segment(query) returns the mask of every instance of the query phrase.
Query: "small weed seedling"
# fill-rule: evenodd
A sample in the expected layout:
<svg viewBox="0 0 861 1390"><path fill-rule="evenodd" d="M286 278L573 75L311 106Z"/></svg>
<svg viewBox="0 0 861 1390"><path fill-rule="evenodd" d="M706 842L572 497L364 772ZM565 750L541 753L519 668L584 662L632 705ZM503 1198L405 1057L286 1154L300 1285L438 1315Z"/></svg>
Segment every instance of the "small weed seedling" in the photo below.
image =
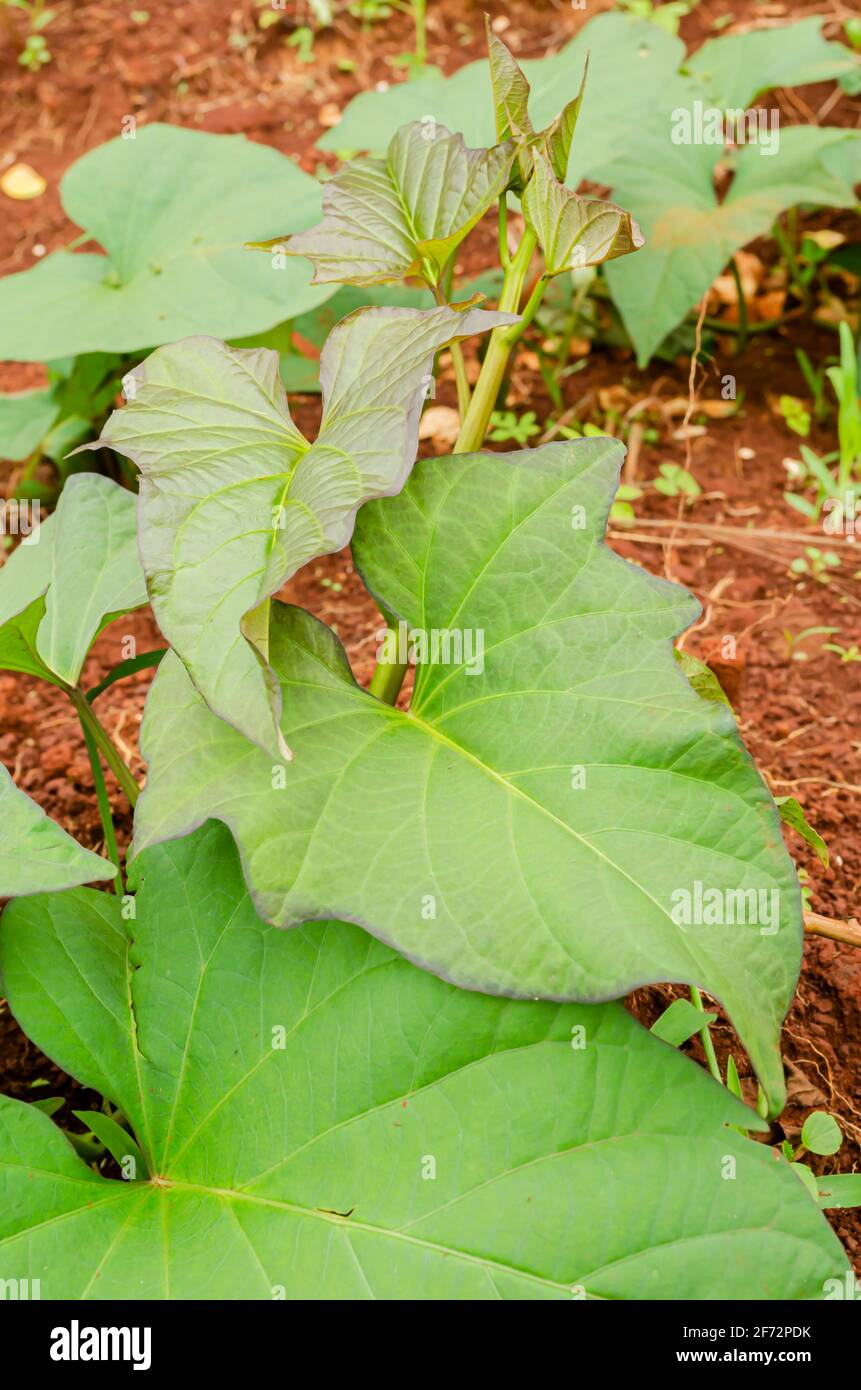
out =
<svg viewBox="0 0 861 1390"><path fill-rule="evenodd" d="M818 519L825 508L828 512L824 528L834 533L843 528L853 485L861 473L861 383L859 379L858 354L849 324L844 321L840 325L840 357L837 364L824 368L837 400L838 449L820 457L806 445L801 446L802 460L793 471L802 485L816 489L814 500L792 492L784 494L786 502L808 518ZM789 425L802 435L809 433L810 416L800 411L792 418L783 411Z"/></svg>
<svg viewBox="0 0 861 1390"><path fill-rule="evenodd" d="M45 7L44 0L0 0L6 12L7 27L11 28L8 19L8 11L12 9L21 11L27 16L28 30L23 47L18 57L18 64L37 74L52 58L48 44L42 32L53 20L56 11Z"/></svg>

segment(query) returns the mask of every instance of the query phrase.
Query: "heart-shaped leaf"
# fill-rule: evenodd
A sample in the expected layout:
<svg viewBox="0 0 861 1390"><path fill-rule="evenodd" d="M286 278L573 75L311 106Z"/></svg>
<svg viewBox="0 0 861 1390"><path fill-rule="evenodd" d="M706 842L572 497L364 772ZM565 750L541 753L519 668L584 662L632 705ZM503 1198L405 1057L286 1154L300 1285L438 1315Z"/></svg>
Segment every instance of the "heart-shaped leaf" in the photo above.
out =
<svg viewBox="0 0 861 1390"><path fill-rule="evenodd" d="M260 607L301 565L348 543L358 507L370 498L400 490L416 455L419 414L430 382L434 352L448 342L514 321L511 315L443 307L425 311L383 308L361 311L340 322L329 336L319 364L325 412L317 439L310 444L292 422L274 351L231 349L213 339L193 339L158 350L136 370L133 398L109 419L100 441L134 459L142 473L139 510L141 552L156 618L212 710L261 745L289 758L278 729L279 690L267 666L265 613L260 619Z"/></svg>
<svg viewBox="0 0 861 1390"><path fill-rule="evenodd" d="M693 308L738 249L768 232L781 212L804 201L834 207L855 205L854 185L861 165L861 134L850 129L803 127L770 131L770 155L762 142L745 144L735 155L735 176L722 202L718 203L712 180L720 146L697 142L696 105L678 107L675 126L683 143L668 145L669 113L657 114L644 127L637 145L637 155L616 164L612 181L615 197L634 212L644 230L647 246L636 264L612 264L605 274L643 365L685 314ZM691 117L690 142L681 118Z"/></svg>
<svg viewBox="0 0 861 1390"><path fill-rule="evenodd" d="M115 866L96 854L85 849L48 817L38 804L16 786L6 768L0 763L0 898L64 889L91 882L112 879L116 873Z"/></svg>
<svg viewBox="0 0 861 1390"><path fill-rule="evenodd" d="M0 666L72 686L77 683L86 655L96 635L111 619L146 603L147 593L136 544L136 501L134 495L100 474L81 474L68 479L56 511L16 548L0 571Z"/></svg>
<svg viewBox="0 0 861 1390"><path fill-rule="evenodd" d="M328 291L310 287L310 268L298 261L276 266L244 248L249 239L267 237L282 223L286 206L296 226L308 225L319 216L319 185L285 155L239 136L214 135L155 123L136 130L133 138L117 138L85 154L66 172L60 189L66 214L103 247L106 254L55 252L31 269L0 280L0 359L41 360L98 351L124 352L150 347L197 331L228 337L260 332L325 300Z"/></svg>
<svg viewBox="0 0 861 1390"><path fill-rule="evenodd" d="M4 1278L40 1279L43 1299L469 1299L820 1298L826 1278L842 1278L849 1267L838 1242L787 1166L726 1125L762 1129L762 1122L693 1064L643 1030L621 1007L517 1003L459 991L420 971L347 924L319 925L281 934L255 917L227 831L211 824L194 837L145 855L133 923L113 897L86 890L16 902L0 924L2 986L19 1023L58 1064L120 1106L144 1155L132 1182L107 1181L85 1165L45 1114L16 1100L0 1100L0 1268ZM124 1164L137 1152L130 1138Z"/></svg>
<svg viewBox="0 0 861 1390"><path fill-rule="evenodd" d="M645 242L639 227L626 211L612 203L597 199L580 197L559 183L547 157L536 149L533 153L533 174L523 193L523 209L527 224L531 226L544 253L546 273L553 276L570 269L593 266L638 250Z"/></svg>
<svg viewBox="0 0 861 1390"><path fill-rule="evenodd" d="M383 704L357 687L334 634L302 611L274 605L270 659L282 687L284 732L297 757L281 774L264 754L210 715L176 658L165 658L150 694L142 737L150 775L137 813L137 847L185 833L210 815L226 821L236 838L261 915L283 926L329 916L357 921L409 957L460 985L506 994L592 1000L615 997L648 980L696 983L724 1001L777 1111L785 1093L777 1039L797 979L802 937L799 887L771 798L740 743L730 711L696 696L672 656L672 638L697 615L695 599L616 557L601 541L623 450L611 439L594 437L520 453L460 455L419 465L401 497L363 509L354 554L373 594L404 623L398 636L423 650L409 713Z"/></svg>
<svg viewBox="0 0 861 1390"><path fill-rule="evenodd" d="M436 285L451 254L505 189L515 151L511 143L489 149L468 149L459 133L454 135L430 119L404 126L393 138L385 158L350 161L324 186L322 223L283 240L287 254L307 256L315 266L314 284L334 282L371 285L417 275Z"/></svg>

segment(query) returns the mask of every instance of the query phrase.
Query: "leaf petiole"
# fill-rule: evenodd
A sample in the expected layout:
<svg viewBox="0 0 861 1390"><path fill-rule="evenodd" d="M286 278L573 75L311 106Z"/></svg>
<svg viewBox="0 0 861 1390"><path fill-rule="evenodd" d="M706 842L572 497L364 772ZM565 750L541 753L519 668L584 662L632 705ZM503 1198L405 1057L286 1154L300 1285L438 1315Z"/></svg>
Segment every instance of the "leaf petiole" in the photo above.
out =
<svg viewBox="0 0 861 1390"><path fill-rule="evenodd" d="M701 1039L710 1073L722 1086L723 1081L717 1060L713 1042L710 1032L710 1024L706 1021L699 1034ZM700 992L696 986L690 985L690 995L692 1002L697 1009L705 1013Z"/></svg>
<svg viewBox="0 0 861 1390"><path fill-rule="evenodd" d="M122 895L124 885L120 858L113 821L110 803L95 741L88 727L81 721L82 732L90 760L99 811L108 857L117 869L117 875L111 882L110 886L115 893Z"/></svg>
<svg viewBox="0 0 861 1390"><path fill-rule="evenodd" d="M125 793L132 808L136 805L140 792L140 787L109 735L95 714L85 693L79 687L69 689L69 695L77 711L84 731L90 734L95 745Z"/></svg>

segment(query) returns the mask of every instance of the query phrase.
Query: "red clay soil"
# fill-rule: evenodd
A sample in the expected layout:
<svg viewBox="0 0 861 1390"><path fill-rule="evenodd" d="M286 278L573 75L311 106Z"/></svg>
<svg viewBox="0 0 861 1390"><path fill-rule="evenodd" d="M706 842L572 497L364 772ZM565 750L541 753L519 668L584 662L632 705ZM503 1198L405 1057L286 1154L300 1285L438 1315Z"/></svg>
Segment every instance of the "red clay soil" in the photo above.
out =
<svg viewBox="0 0 861 1390"><path fill-rule="evenodd" d="M605 425L608 401L623 412L646 398L658 442L641 446L631 480L645 489L633 527L612 529L611 544L630 560L684 584L700 597L704 614L683 645L714 663L732 694L742 736L775 795L796 795L831 848L827 871L799 837L786 833L790 851L806 872L814 910L840 919L856 915L861 852L861 664L823 649L825 640L861 648L861 600L854 537L833 539L811 531L809 543L838 552L841 566L824 582L789 571L804 523L786 504L784 457L797 453L797 441L772 408L777 395L806 393L793 353L802 344L815 362L834 350L833 332L807 324L754 340L739 358L725 338L696 384L700 400L718 400L722 375L735 374L744 403L732 419L705 419L706 431L686 443L672 438L681 421L675 401L688 395L688 362L655 363L639 372L627 352L597 352L562 386L565 406ZM402 80L387 60L410 47L410 21L397 13L367 33L347 14L316 44L314 64L299 63L281 28L258 32L252 4L140 2L150 18L135 25L129 7L59 2L47 35L54 60L38 75L23 74L8 41L0 57L0 166L24 158L49 180L48 192L35 203L3 203L0 273L33 265L35 246L54 249L75 235L60 209L56 184L64 169L86 149L118 134L122 115L248 135L292 154L311 172L322 161L312 144L354 93L378 82ZM812 1161L819 1172L861 1170L861 949L808 937L799 988L784 1031L790 1103L771 1137L796 1139L808 1111L826 1107L838 1117L847 1137L839 1156ZM100 850L103 843L90 772L74 711L61 693L14 674L0 674L0 756L19 784L84 845ZM429 59L449 72L482 52L481 10L509 19L504 38L520 56L537 56L559 46L606 5L590 4L588 12L552 4L468 4L461 0L431 0L428 19ZM331 623L345 644L360 682L369 679L380 618L345 552L309 566L281 594ZM0 1091L27 1099L61 1093L79 1107L94 1102L26 1041L0 1003ZM137 739L149 672L111 688L100 700L101 717L142 778ZM101 636L88 663L83 684L94 684L121 656L122 638L133 634L139 652L163 645L151 614L122 618ZM552 409L532 353L513 374L508 406L546 421ZM702 493L685 507L648 487L662 462L688 463ZM740 24L782 24L808 10L746 1L732 7ZM815 114L833 93L831 84L778 96L786 121L807 119L799 99ZM721 1064L731 1048L749 1098L755 1093L750 1065L722 1014L713 1031ZM636 991L628 1005L648 1025L679 989L668 985ZM861 1211L828 1214L861 1274ZM705 0L681 27L688 44L700 43L725 7ZM0 363L0 388L17 389L38 379L39 368ZM844 97L826 113L829 124L859 125L858 106ZM301 427L313 431L319 404L309 397L295 408ZM451 375L443 374L436 404L454 404ZM821 452L835 446L828 430L815 429L811 444ZM838 628L834 636L791 639L808 627ZM810 219L810 225L849 228L848 221L833 216ZM0 463L0 494L14 485L13 469ZM285 25L304 21L303 5L287 6ZM132 825L126 809L117 829L124 845ZM720 662L734 641L735 659ZM698 1040L687 1049L702 1061Z"/></svg>

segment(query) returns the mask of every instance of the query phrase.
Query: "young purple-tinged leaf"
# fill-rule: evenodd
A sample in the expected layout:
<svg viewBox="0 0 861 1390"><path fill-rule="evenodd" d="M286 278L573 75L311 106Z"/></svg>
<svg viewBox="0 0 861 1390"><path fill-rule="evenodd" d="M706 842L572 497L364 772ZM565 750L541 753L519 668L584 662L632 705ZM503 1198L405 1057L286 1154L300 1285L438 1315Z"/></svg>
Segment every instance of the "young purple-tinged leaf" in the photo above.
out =
<svg viewBox="0 0 861 1390"><path fill-rule="evenodd" d="M514 155L513 144L501 144L491 149L468 149L460 134L453 134L429 119L404 126L393 138L385 158L349 161L323 188L323 221L306 231L282 239L286 254L304 256L314 263L314 284L337 282L368 286L417 275L436 285L450 256L506 187Z"/></svg>
<svg viewBox="0 0 861 1390"><path fill-rule="evenodd" d="M357 510L367 500L400 491L416 456L419 415L431 384L433 354L447 343L515 321L512 315L441 307L425 311L391 308L360 310L340 322L330 334L320 360L324 416L315 442L306 440L291 419L274 351L233 349L211 338L191 338L155 351L137 370L132 400L109 418L98 445L116 448L140 467L139 543L153 608L162 630L211 709L254 742L285 759L290 755L279 730L280 694L267 658L267 613L260 607L306 562L343 547L350 539Z"/></svg>
<svg viewBox="0 0 861 1390"><path fill-rule="evenodd" d="M468 454L418 465L401 497L363 508L353 552L371 593L402 624L383 657L406 660L412 632L424 651L408 712L384 704L354 684L342 647L329 629L298 609L273 604L270 661L282 688L284 736L296 750L296 762L275 777L271 759L210 713L175 656L165 657L150 693L141 742L150 773L136 815L136 849L184 834L209 816L226 822L237 840L251 891L262 915L281 926L334 916L358 922L411 959L464 987L518 996L589 1000L619 997L644 982L675 981L699 986L724 1003L777 1112L785 1095L778 1036L798 978L802 938L800 891L771 797L742 745L730 710L695 694L673 658L672 641L698 613L694 597L619 559L602 541L623 452L619 442L601 436L507 454Z"/></svg>
<svg viewBox="0 0 861 1390"><path fill-rule="evenodd" d="M48 817L38 804L16 786L6 768L0 763L0 898L18 896L73 887L91 882L113 879L117 871L115 866L100 856L84 848Z"/></svg>
<svg viewBox="0 0 861 1390"><path fill-rule="evenodd" d="M507 47L492 29L490 17L485 14L485 26L497 136L499 142L535 134L528 112L530 85L518 63Z"/></svg>
<svg viewBox="0 0 861 1390"><path fill-rule="evenodd" d="M558 181L545 154L536 149L533 153L533 175L525 189L522 201L524 216L536 235L543 251L547 274L553 276L567 270L592 266L629 254L643 246L644 239L638 225L626 211L614 204L600 199L584 198L572 192Z"/></svg>
<svg viewBox="0 0 861 1390"><path fill-rule="evenodd" d="M256 918L228 831L212 823L193 837L142 856L135 923L126 922L117 899L86 889L16 902L0 923L0 972L11 1009L22 1027L58 1065L120 1106L140 1147L129 1181L107 1180L82 1162L50 1118L20 1101L0 1098L0 1267L6 1280L39 1278L43 1299L532 1300L688 1298L818 1299L850 1270L838 1240L784 1163L728 1126L763 1131L764 1123L690 1061L646 1032L617 1004L583 1006L511 1001L457 990L415 967L347 923L315 924L282 934ZM124 1161L137 1153L123 1131L112 1149Z"/></svg>
<svg viewBox="0 0 861 1390"><path fill-rule="evenodd" d="M542 142L556 178L561 182L565 181L571 147L585 91L589 65L589 57L587 53L580 86L577 94L563 109L542 134Z"/></svg>
<svg viewBox="0 0 861 1390"><path fill-rule="evenodd" d="M530 85L523 71L507 47L493 31L490 19L486 14L485 23L494 111L498 141L513 140L517 142L517 171L508 185L520 196L531 175L533 147L542 144L558 179L564 180L574 133L583 99L588 68L588 53L578 92L543 131L536 132L528 111Z"/></svg>

